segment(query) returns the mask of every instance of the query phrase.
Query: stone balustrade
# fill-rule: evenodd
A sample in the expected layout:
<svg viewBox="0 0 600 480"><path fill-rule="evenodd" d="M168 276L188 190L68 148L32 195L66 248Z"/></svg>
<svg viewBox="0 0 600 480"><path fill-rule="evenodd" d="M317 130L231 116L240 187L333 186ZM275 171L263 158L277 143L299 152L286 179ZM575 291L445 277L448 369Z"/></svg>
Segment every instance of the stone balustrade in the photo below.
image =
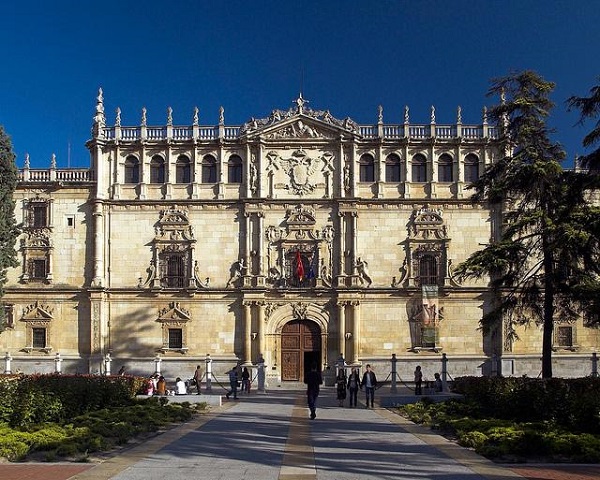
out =
<svg viewBox="0 0 600 480"><path fill-rule="evenodd" d="M416 140L435 138L446 140L461 138L468 140L494 139L498 138L498 131L496 127L484 125L443 125L427 124L425 125L382 125L380 129L375 125L362 125L358 127L358 134L366 139L382 138L388 140L402 139L404 138ZM196 127L184 126L162 127L116 127L102 127L100 138L106 140L135 141L139 140L160 141L166 140L187 141L191 140L210 141L219 139L234 140L239 138L241 126L202 126Z"/></svg>
<svg viewBox="0 0 600 480"><path fill-rule="evenodd" d="M35 169L25 168L18 171L18 182L36 182L43 183L52 182L73 183L88 182L93 181L93 176L90 169L76 169L71 168L65 169L58 169L54 168L44 169Z"/></svg>

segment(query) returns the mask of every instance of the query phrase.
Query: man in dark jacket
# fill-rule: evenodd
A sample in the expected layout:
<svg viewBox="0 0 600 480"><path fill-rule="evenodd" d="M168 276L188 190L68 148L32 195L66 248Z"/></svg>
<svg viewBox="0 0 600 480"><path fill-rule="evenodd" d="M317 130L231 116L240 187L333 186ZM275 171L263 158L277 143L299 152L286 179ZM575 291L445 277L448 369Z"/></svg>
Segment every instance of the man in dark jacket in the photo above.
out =
<svg viewBox="0 0 600 480"><path fill-rule="evenodd" d="M366 407L369 408L369 400L371 408L375 407L374 406L374 395L375 389L377 385L377 381L375 373L371 369L370 363L366 365L366 370L363 376L360 388L365 388L366 396Z"/></svg>
<svg viewBox="0 0 600 480"><path fill-rule="evenodd" d="M316 416L316 401L320 391L320 385L323 383L321 374L317 370L317 363L312 363L310 372L305 376L304 382L307 386L307 399L308 405L310 412L310 418L315 420Z"/></svg>

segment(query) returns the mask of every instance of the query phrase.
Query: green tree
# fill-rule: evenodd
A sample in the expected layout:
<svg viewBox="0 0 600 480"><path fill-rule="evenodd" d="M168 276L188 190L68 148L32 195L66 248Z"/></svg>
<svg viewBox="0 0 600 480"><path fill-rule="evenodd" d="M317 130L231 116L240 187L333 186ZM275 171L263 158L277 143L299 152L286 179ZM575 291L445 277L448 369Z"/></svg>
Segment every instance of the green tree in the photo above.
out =
<svg viewBox="0 0 600 480"><path fill-rule="evenodd" d="M588 200L591 196L590 206L591 214L583 217L585 223L580 231L590 235L580 235L580 239L584 242L583 250L586 254L583 263L586 269L591 272L591 278L584 278L577 286L574 293L586 307L587 318L591 324L600 325L600 284L598 280L597 271L593 268L598 260L600 247L598 243L600 216L600 199L598 195L600 179L600 84L590 88L589 96L585 97L573 96L568 99L569 110L576 109L580 110L580 119L578 124L582 125L588 120L596 120L595 124L590 132L584 136L582 143L586 149L592 149L592 151L578 159L580 166L587 170L589 183L586 190L596 192L596 196L588 194Z"/></svg>
<svg viewBox="0 0 600 480"><path fill-rule="evenodd" d="M490 109L490 117L498 123L502 132L499 142L503 155L490 166L473 186L474 190L473 201L489 203L501 217L501 225L494 239L482 249L475 252L456 269L460 279L489 277L494 296L494 303L482 318L481 325L485 333L504 326L504 334L516 339L515 326L533 323L543 326L542 373L543 378L552 377L552 354L554 321L572 319L581 314L582 303L589 298L587 292L581 287L592 279L592 272L585 270L581 260L596 257L588 248L597 240L590 219L594 210L585 197L589 186L588 177L580 173L566 171L560 166L566 155L560 145L550 140L551 131L545 123L554 105L550 99L554 84L545 80L534 71L522 71L493 81L488 95L499 95L502 102Z"/></svg>
<svg viewBox="0 0 600 480"><path fill-rule="evenodd" d="M4 286L7 280L7 269L18 265L16 256L15 245L19 231L15 219L13 193L16 187L18 172L15 163L15 156L12 149L12 144L9 136L5 133L4 128L0 125L0 302L4 295ZM0 332L5 328L5 310L2 303L0 303Z"/></svg>
<svg viewBox="0 0 600 480"><path fill-rule="evenodd" d="M583 167L589 168L597 172L600 171L600 85L596 85L590 89L590 95L587 97L571 96L568 100L569 109L578 109L581 114L580 119L578 123L582 125L589 119L596 119L595 125L591 132L585 136L582 143L585 148L590 148L599 145L595 150L588 154L583 156L579 159Z"/></svg>

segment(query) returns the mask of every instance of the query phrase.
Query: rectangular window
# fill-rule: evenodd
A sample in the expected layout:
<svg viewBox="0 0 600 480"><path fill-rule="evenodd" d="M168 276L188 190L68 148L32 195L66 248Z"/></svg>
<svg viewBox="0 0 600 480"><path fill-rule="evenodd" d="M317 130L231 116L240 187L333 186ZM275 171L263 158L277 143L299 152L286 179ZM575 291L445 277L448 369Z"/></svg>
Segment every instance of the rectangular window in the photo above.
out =
<svg viewBox="0 0 600 480"><path fill-rule="evenodd" d="M234 163L230 163L228 166L228 179L229 183L241 184L242 182L242 165L240 164Z"/></svg>
<svg viewBox="0 0 600 480"><path fill-rule="evenodd" d="M375 174L374 163L363 163L360 165L359 176L361 182L374 182Z"/></svg>
<svg viewBox="0 0 600 480"><path fill-rule="evenodd" d="M124 180L126 184L135 184L139 183L139 167L136 163L136 165L126 165L125 168L125 176Z"/></svg>
<svg viewBox="0 0 600 480"><path fill-rule="evenodd" d="M464 169L465 182L468 183L472 183L476 182L479 178L479 165L477 164L465 164Z"/></svg>
<svg viewBox="0 0 600 480"><path fill-rule="evenodd" d="M31 211L32 227L39 228L48 226L47 217L47 206L44 202L40 204L33 204L31 207Z"/></svg>
<svg viewBox="0 0 600 480"><path fill-rule="evenodd" d="M33 259L31 262L31 267L30 276L34 279L45 279L47 275L46 266L46 259Z"/></svg>
<svg viewBox="0 0 600 480"><path fill-rule="evenodd" d="M202 164L202 183L217 183L217 172L216 165L212 164Z"/></svg>
<svg viewBox="0 0 600 480"><path fill-rule="evenodd" d="M418 183L422 183L427 182L427 168L425 163L412 163L412 181Z"/></svg>
<svg viewBox="0 0 600 480"><path fill-rule="evenodd" d="M150 182L154 184L161 184L165 182L165 174L164 165L160 164L162 165L151 165L150 172Z"/></svg>
<svg viewBox="0 0 600 480"><path fill-rule="evenodd" d="M46 348L47 345L46 340L46 328L38 327L34 327L32 330L32 348Z"/></svg>
<svg viewBox="0 0 600 480"><path fill-rule="evenodd" d="M439 164L438 167L438 180L439 182L448 183L453 181L453 165L451 164Z"/></svg>
<svg viewBox="0 0 600 480"><path fill-rule="evenodd" d="M557 329L557 334L556 334L558 346L561 347L573 347L573 328L570 326L558 326Z"/></svg>
<svg viewBox="0 0 600 480"><path fill-rule="evenodd" d="M386 182L400 182L401 174L401 165L398 163L387 163L385 167L386 169Z"/></svg>
<svg viewBox="0 0 600 480"><path fill-rule="evenodd" d="M166 287L175 288L183 288L185 285L185 266L184 257L181 255L171 255L166 258L166 274L163 282Z"/></svg>
<svg viewBox="0 0 600 480"><path fill-rule="evenodd" d="M176 183L181 184L186 184L191 182L191 170L189 164L184 165L176 165Z"/></svg>
<svg viewBox="0 0 600 480"><path fill-rule="evenodd" d="M169 328L168 335L168 345L169 349L183 349L183 333L181 328Z"/></svg>
<svg viewBox="0 0 600 480"><path fill-rule="evenodd" d="M428 285L438 285L438 266L437 259L432 255L424 255L421 259L419 263L419 282L421 286Z"/></svg>

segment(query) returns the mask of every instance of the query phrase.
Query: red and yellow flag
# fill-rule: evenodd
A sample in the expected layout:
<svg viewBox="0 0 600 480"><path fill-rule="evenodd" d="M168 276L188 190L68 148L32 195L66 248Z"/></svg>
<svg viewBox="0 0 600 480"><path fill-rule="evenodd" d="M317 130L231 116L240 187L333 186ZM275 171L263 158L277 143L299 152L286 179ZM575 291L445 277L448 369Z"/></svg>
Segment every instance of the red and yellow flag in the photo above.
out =
<svg viewBox="0 0 600 480"><path fill-rule="evenodd" d="M296 255L296 273L300 281L302 281L304 277L304 268L301 256L299 250L297 250Z"/></svg>

